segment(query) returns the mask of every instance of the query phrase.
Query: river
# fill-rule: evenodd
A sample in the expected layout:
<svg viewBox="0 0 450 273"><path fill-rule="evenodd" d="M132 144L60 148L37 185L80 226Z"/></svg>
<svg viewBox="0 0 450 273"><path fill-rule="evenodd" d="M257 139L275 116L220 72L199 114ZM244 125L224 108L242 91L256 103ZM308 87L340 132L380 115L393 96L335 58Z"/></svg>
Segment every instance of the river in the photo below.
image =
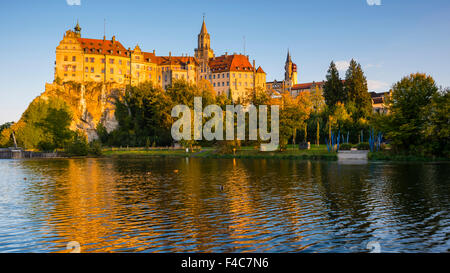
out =
<svg viewBox="0 0 450 273"><path fill-rule="evenodd" d="M111 158L0 160L0 252L66 252L67 242L76 241L81 245L81 252L358 252L369 252L368 243L377 244L380 252L450 252L450 163L399 163L371 162L367 164L346 164L338 162L259 159L217 159L148 157L144 158Z"/></svg>

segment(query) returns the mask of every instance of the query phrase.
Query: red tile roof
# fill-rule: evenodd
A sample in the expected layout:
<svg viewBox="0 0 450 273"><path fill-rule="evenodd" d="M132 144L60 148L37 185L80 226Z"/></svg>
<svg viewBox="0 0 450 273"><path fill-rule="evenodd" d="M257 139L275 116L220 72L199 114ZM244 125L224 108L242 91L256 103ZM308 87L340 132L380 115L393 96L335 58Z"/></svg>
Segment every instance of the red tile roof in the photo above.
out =
<svg viewBox="0 0 450 273"><path fill-rule="evenodd" d="M120 56L127 57L127 51L125 47L118 41L106 40L96 39L82 38L78 38L82 48L86 53L93 54L102 54Z"/></svg>
<svg viewBox="0 0 450 273"><path fill-rule="evenodd" d="M212 58L209 61L209 68L210 66L212 72L217 72L238 71L244 72L246 71L250 72L253 71L253 67L250 63L247 57L248 56L234 54L236 55L223 55L218 57Z"/></svg>
<svg viewBox="0 0 450 273"><path fill-rule="evenodd" d="M309 89L314 85L318 85L320 86L324 84L324 82L309 82L311 83L307 83L297 84L292 87L292 90L296 90Z"/></svg>

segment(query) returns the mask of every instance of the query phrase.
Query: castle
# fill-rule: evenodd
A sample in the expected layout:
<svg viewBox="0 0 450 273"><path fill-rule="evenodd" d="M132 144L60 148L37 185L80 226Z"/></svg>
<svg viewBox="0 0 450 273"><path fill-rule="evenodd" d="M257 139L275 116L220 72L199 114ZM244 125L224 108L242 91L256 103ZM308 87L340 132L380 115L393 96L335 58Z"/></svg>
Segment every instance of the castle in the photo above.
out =
<svg viewBox="0 0 450 273"><path fill-rule="evenodd" d="M218 95L224 94L234 101L248 96L260 89L266 90L266 74L261 67L256 68L254 60L251 64L248 56L237 54L226 54L216 57L211 47L211 40L203 17L201 30L198 36L198 46L195 50L195 56L172 56L170 52L168 56L156 56L155 50L148 52L143 52L137 44L133 50L127 49L113 36L109 41L104 37L100 39L81 38L81 28L78 23L73 30L68 30L56 49L55 74L55 80L64 82L71 81L82 83L91 81L98 82L136 85L148 81L164 89L177 79L183 79L193 84L205 80L209 82Z"/></svg>

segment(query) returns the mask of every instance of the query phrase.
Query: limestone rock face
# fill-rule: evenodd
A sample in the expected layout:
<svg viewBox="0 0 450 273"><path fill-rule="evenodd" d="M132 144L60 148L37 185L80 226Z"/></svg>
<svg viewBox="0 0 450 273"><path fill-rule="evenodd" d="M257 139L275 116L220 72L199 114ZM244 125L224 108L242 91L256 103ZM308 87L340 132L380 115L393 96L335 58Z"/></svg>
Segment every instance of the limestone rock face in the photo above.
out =
<svg viewBox="0 0 450 273"><path fill-rule="evenodd" d="M82 84L69 82L62 84L58 84L54 83L50 84L46 83L45 92L42 93L39 98L44 99L51 97L57 97L64 100L69 106L73 115L73 120L70 127L71 130L81 130L85 132L89 141L98 139L98 135L96 129L98 124L102 124L106 129L108 133L114 130L118 127L118 123L115 117L115 102L124 92L124 87L113 84L91 83Z"/></svg>

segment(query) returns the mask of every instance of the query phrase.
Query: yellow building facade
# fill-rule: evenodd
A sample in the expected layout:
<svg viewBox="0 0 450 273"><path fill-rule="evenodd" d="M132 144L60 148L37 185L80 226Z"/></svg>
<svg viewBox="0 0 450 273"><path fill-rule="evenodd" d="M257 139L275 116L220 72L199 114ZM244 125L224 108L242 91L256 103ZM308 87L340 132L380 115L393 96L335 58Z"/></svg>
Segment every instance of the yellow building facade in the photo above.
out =
<svg viewBox="0 0 450 273"><path fill-rule="evenodd" d="M126 49L114 36L110 39L90 39L81 37L81 29L78 22L74 30L67 30L56 49L55 72L55 81L67 82L71 81L83 83L92 81L97 82L127 84L135 85L149 81L158 86L164 88L171 85L173 80L183 79L193 84L197 83L201 80L208 80L218 95L224 94L235 100L249 95L260 87L265 90L266 80L266 75L261 67L255 69L255 61L251 64L248 56L237 54L215 57L210 45L210 36L207 31L204 19L198 39L198 45L194 56L172 56L171 52L168 56L156 56L155 52L143 52L137 44L134 49Z"/></svg>

